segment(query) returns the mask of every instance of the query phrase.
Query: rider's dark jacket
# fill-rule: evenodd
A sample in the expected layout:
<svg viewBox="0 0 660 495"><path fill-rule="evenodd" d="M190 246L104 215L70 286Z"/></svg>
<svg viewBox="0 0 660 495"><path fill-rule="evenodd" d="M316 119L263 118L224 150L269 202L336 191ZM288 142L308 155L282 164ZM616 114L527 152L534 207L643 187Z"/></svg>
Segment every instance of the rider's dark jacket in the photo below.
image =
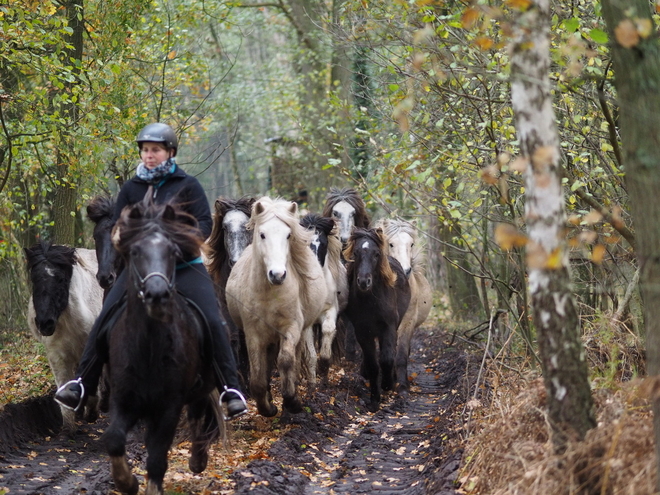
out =
<svg viewBox="0 0 660 495"><path fill-rule="evenodd" d="M187 174L177 166L174 172L159 183L154 185L153 199L158 204L163 204L172 201L180 206L183 210L197 218L202 235L205 240L211 233L213 221L208 201L206 200L204 191L196 178ZM113 219L116 223L124 206L136 204L142 201L148 189L151 184L135 176L122 186L117 198Z"/></svg>

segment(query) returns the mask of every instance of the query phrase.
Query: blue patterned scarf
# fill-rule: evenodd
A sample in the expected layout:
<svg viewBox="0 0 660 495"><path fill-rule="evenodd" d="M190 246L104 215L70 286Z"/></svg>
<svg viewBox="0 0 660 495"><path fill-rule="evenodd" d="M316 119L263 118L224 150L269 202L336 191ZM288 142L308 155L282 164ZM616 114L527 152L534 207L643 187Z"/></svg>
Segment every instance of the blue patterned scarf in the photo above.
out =
<svg viewBox="0 0 660 495"><path fill-rule="evenodd" d="M137 167L136 173L137 177L151 184L156 184L170 176L176 169L176 163L173 157L161 163L152 169L146 167L143 162L140 162Z"/></svg>

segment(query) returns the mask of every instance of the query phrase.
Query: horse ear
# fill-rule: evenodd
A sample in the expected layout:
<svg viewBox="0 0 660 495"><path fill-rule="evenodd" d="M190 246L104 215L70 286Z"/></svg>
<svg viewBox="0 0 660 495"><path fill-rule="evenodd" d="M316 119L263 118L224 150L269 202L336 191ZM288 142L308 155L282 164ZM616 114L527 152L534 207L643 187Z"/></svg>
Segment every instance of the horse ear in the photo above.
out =
<svg viewBox="0 0 660 495"><path fill-rule="evenodd" d="M292 215L296 216L298 212L298 204L295 202L291 202L289 207L289 211L290 211Z"/></svg>
<svg viewBox="0 0 660 495"><path fill-rule="evenodd" d="M225 215L223 214L227 212L228 208L229 210L229 205L227 201L223 198L217 198L215 202L215 211L219 214Z"/></svg>
<svg viewBox="0 0 660 495"><path fill-rule="evenodd" d="M259 215L265 211L265 209L262 203L260 202L256 202L253 207L256 215Z"/></svg>
<svg viewBox="0 0 660 495"><path fill-rule="evenodd" d="M170 204L166 204L162 214L162 218L165 220L170 221L174 221L176 218L176 213L174 207Z"/></svg>
<svg viewBox="0 0 660 495"><path fill-rule="evenodd" d="M141 210L139 204L134 204L136 205L124 207L129 209L128 217L132 219L138 219L142 217L142 215Z"/></svg>

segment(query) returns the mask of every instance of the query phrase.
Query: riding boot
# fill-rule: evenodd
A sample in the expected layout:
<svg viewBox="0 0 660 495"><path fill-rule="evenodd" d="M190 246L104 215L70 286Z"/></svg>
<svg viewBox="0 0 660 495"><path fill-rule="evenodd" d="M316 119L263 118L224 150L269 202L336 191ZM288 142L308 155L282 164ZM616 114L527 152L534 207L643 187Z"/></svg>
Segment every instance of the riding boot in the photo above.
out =
<svg viewBox="0 0 660 495"><path fill-rule="evenodd" d="M107 332L109 320L116 314L117 307L122 301L125 291L125 282L126 276L124 270L104 301L103 307L92 328L89 335L77 369L77 378L66 383L59 387L55 394L55 400L66 408L77 411L84 406L88 398L96 395L99 381L103 371L103 367L108 358L108 337Z"/></svg>

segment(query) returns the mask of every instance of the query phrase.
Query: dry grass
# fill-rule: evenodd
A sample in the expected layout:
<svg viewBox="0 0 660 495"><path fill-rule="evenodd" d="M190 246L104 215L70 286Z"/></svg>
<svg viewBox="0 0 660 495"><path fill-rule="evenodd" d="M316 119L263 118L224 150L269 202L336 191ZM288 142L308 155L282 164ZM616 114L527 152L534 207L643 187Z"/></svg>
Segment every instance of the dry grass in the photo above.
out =
<svg viewBox="0 0 660 495"><path fill-rule="evenodd" d="M655 493L656 475L652 416L642 380L623 381L636 374L644 364L640 341L622 333L604 342L596 332L585 334L585 344L592 373L592 386L598 426L589 432L583 442L569 444L567 451L560 455L554 454L545 409L545 388L537 373L528 372L524 375L504 367L497 360L491 363L486 377L492 388L492 399L488 406L473 410L460 479L460 494L539 494L618 494L643 495Z"/></svg>

